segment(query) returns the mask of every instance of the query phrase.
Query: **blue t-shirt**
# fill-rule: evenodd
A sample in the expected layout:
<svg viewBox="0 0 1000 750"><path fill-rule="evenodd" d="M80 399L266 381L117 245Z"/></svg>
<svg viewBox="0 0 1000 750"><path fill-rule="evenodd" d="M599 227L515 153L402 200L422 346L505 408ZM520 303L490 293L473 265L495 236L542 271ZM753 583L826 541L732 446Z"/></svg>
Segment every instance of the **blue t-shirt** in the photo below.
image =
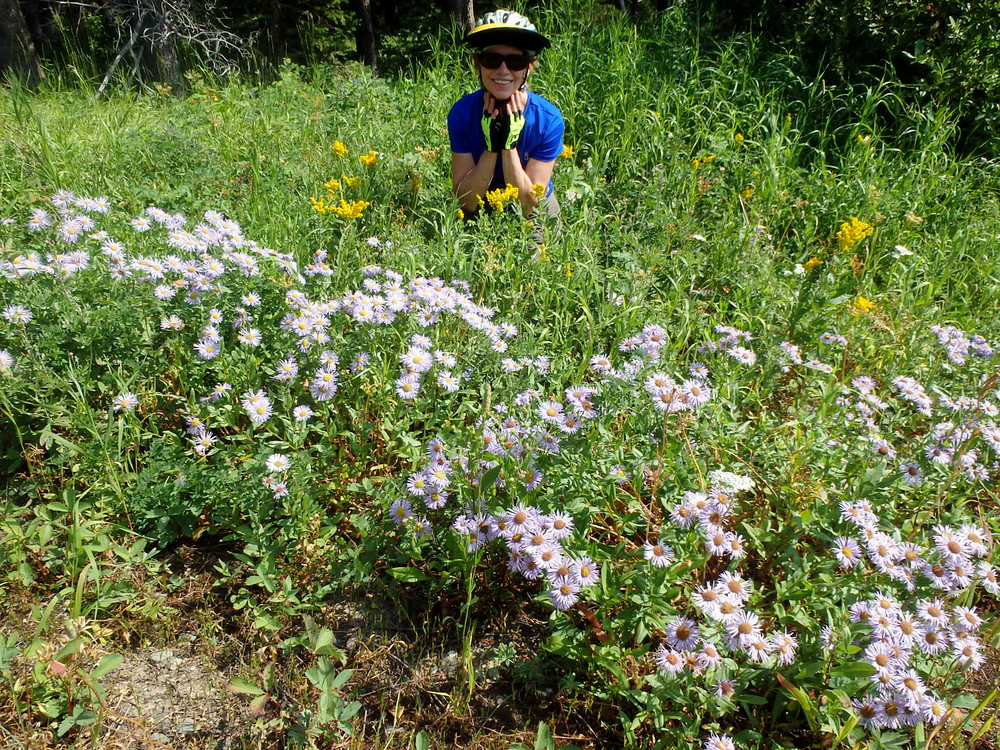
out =
<svg viewBox="0 0 1000 750"><path fill-rule="evenodd" d="M539 95L530 91L524 114L525 124L516 144L522 166L526 166L529 159L545 162L554 161L563 150L564 123L559 108ZM452 108L448 116L448 128L452 153L470 153L477 164L486 147L485 138L482 131L481 122L483 111L484 93L482 89L463 97ZM490 186L491 189L503 188L505 184L501 160L498 159L494 176ZM547 195L552 192L551 179L547 186Z"/></svg>

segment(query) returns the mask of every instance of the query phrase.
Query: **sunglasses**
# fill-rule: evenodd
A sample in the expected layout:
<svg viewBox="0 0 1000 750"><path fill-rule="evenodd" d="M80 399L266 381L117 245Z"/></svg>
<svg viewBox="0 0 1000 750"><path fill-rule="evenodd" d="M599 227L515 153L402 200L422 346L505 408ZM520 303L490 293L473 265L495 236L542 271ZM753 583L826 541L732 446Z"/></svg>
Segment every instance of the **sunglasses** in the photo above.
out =
<svg viewBox="0 0 1000 750"><path fill-rule="evenodd" d="M532 61L532 58L522 54L511 54L505 55L494 52L480 52L477 56L478 61L484 68L491 69L497 69L505 62L507 67L510 71L520 71L526 69Z"/></svg>

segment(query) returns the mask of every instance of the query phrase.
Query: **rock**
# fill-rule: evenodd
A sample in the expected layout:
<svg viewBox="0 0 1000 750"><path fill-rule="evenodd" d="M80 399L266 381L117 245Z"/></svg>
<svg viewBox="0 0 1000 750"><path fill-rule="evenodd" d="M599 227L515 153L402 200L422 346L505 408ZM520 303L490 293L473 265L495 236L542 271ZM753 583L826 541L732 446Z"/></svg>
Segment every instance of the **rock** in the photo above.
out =
<svg viewBox="0 0 1000 750"><path fill-rule="evenodd" d="M181 659L177 658L172 650L167 649L162 651L154 652L149 655L149 660L156 665L168 669L176 669L181 663Z"/></svg>
<svg viewBox="0 0 1000 750"><path fill-rule="evenodd" d="M183 734L192 734L197 730L197 725L194 719L190 718L184 718L180 720L176 726L176 732Z"/></svg>
<svg viewBox="0 0 1000 750"><path fill-rule="evenodd" d="M461 666L461 658L456 650L449 650L442 658L440 664L440 671L449 676L455 674Z"/></svg>

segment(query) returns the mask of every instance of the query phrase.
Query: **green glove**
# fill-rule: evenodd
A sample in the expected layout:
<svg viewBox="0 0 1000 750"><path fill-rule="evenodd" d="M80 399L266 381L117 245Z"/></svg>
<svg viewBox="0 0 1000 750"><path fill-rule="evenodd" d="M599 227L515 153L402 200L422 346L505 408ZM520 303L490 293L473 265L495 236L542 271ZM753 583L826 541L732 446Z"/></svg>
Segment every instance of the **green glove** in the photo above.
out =
<svg viewBox="0 0 1000 750"><path fill-rule="evenodd" d="M493 119L485 110L481 125L488 150L496 153L514 148L523 128L525 119L522 112L516 110L511 116L505 113L499 114Z"/></svg>

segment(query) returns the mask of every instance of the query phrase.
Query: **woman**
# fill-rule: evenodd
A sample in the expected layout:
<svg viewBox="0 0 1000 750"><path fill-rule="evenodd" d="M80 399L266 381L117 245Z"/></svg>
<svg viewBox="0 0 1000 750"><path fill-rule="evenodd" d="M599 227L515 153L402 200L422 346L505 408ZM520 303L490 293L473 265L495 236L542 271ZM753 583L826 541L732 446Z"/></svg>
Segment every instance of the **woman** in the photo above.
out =
<svg viewBox="0 0 1000 750"><path fill-rule="evenodd" d="M555 161L563 149L563 119L557 107L539 95L528 91L526 84L540 50L550 47L550 42L523 16L513 11L497 10L482 17L463 42L475 51L475 67L482 89L460 99L449 112L448 123L452 154L453 189L467 215L475 213L489 190L503 189L508 183L518 189L518 197L524 216L545 215L553 217L559 214L559 205L552 188L551 177ZM544 193L540 198L532 189L533 184L545 186Z"/></svg>

